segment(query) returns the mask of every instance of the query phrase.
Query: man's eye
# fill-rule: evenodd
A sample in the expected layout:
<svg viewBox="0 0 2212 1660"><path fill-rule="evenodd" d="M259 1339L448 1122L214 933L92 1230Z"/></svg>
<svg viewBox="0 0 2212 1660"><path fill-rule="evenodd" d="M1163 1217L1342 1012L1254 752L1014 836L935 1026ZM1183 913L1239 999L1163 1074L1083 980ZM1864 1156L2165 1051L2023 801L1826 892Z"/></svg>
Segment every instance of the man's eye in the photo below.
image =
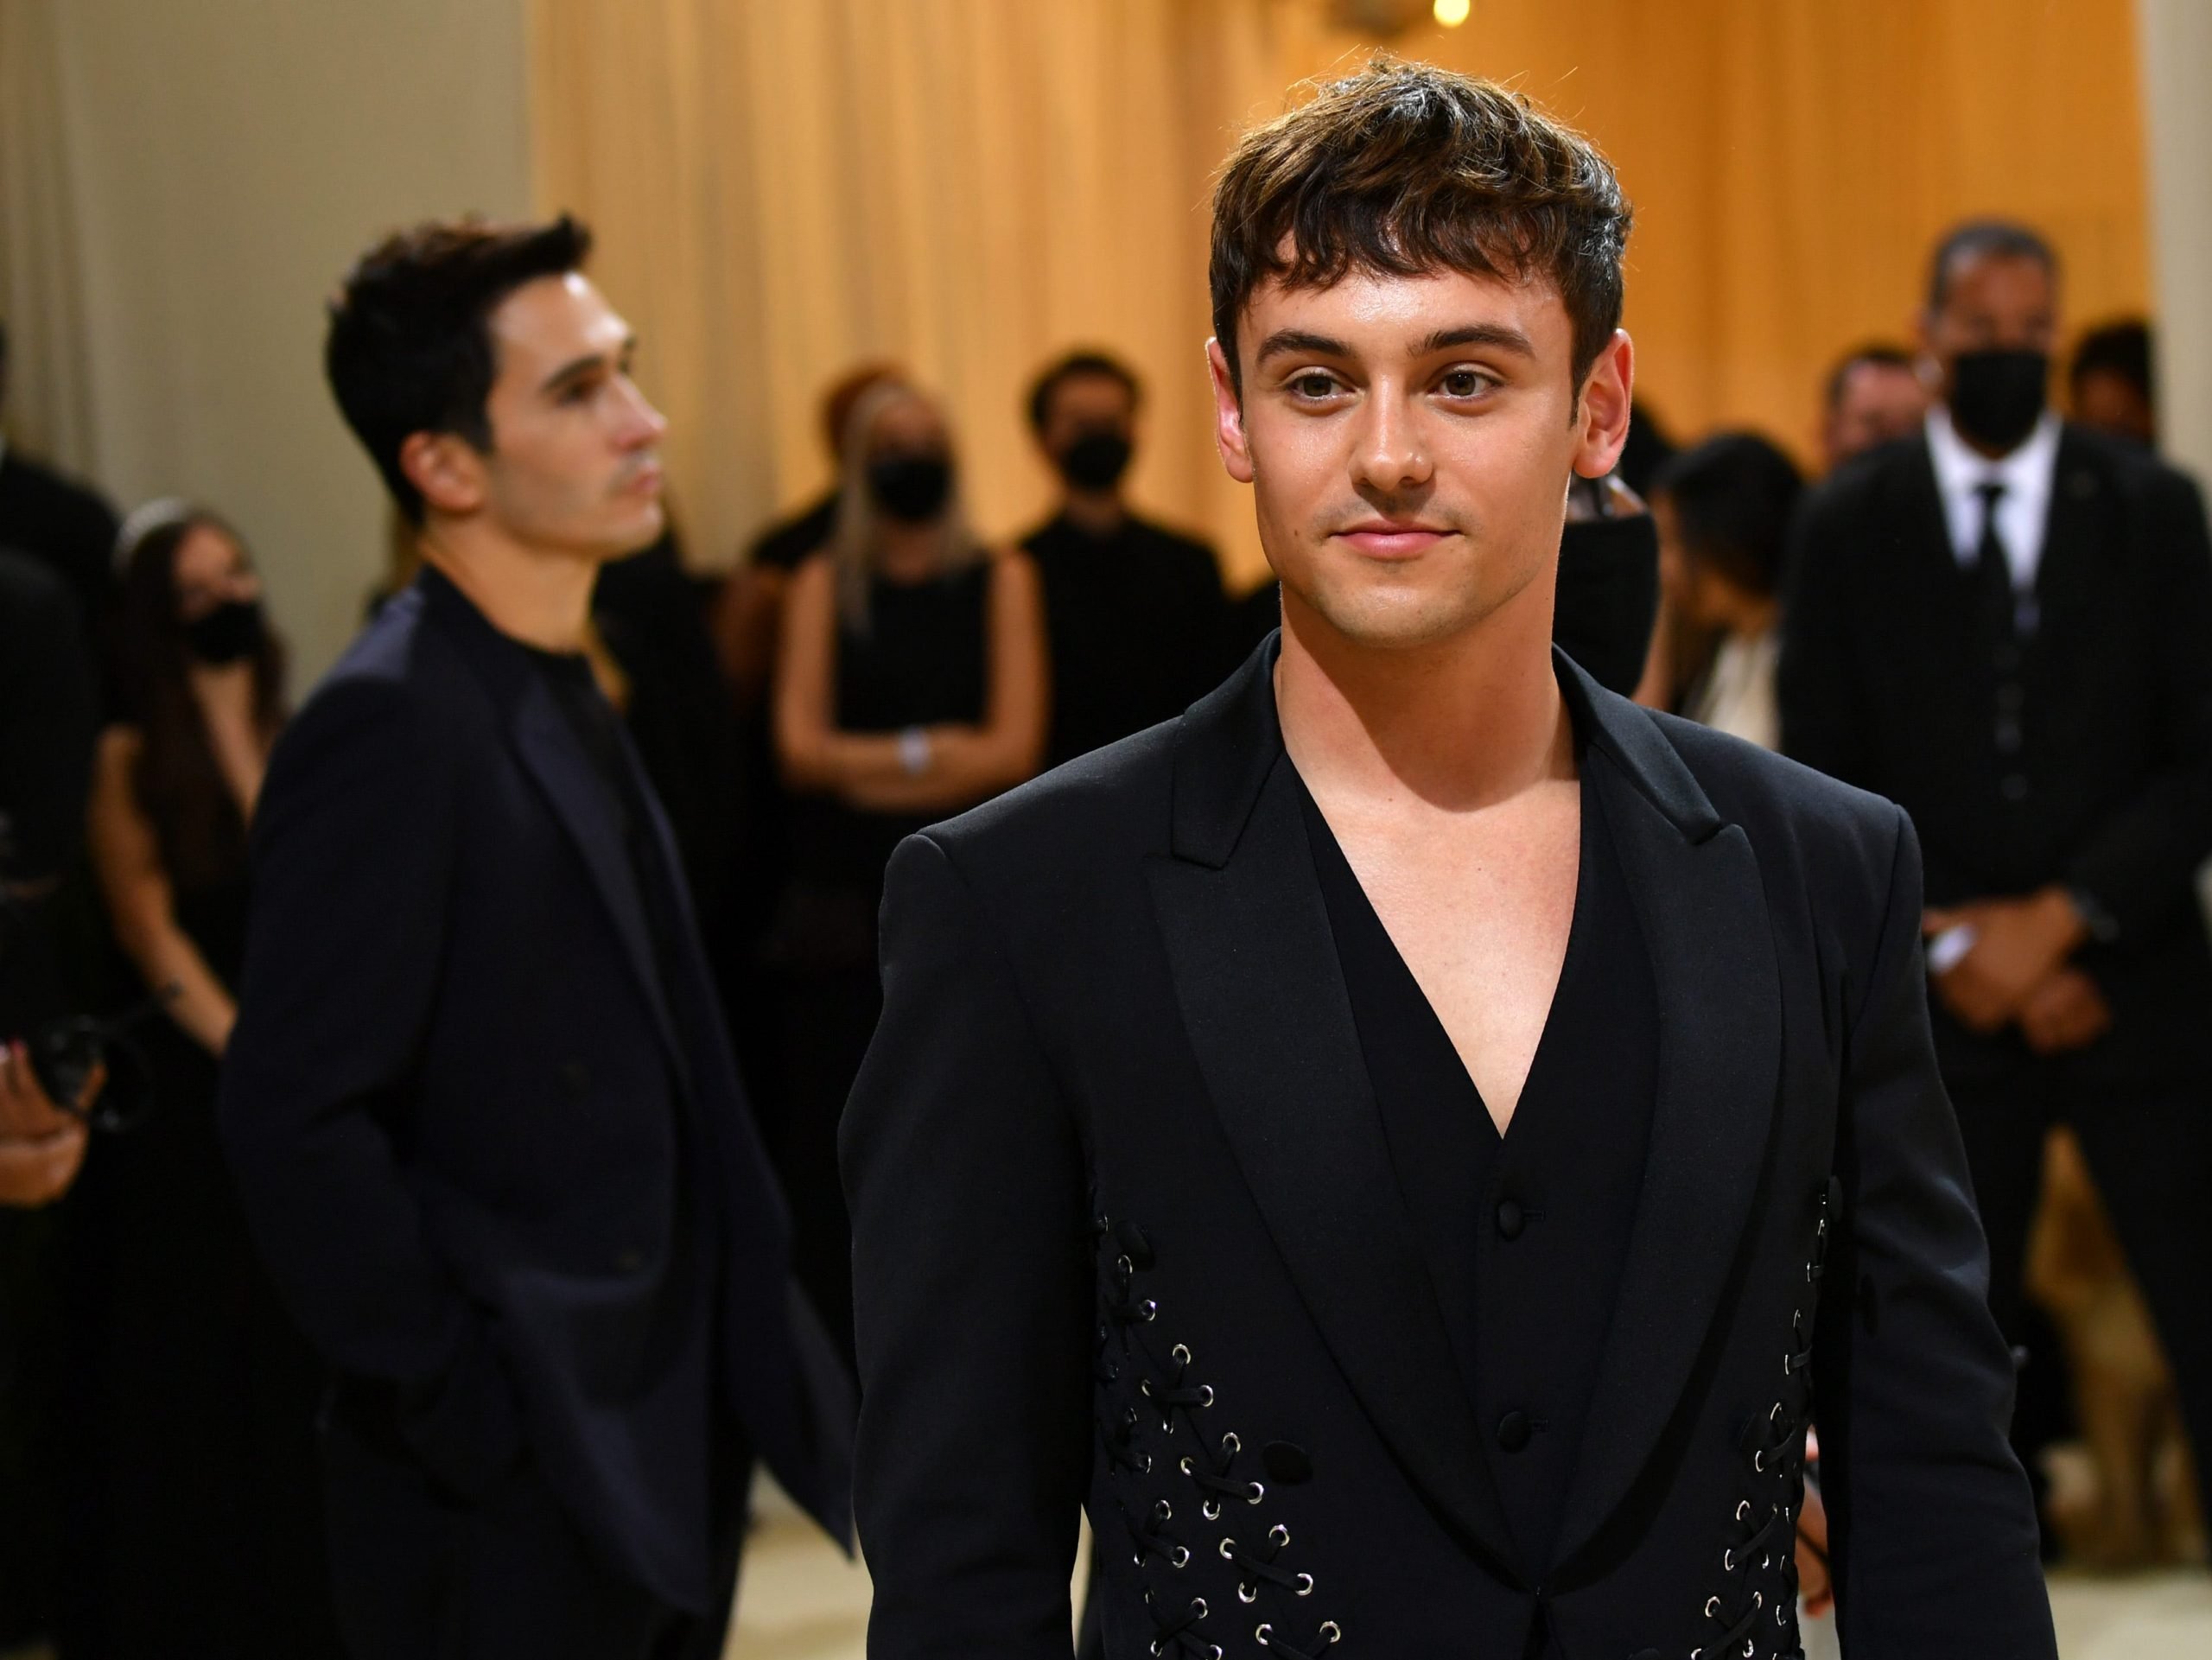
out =
<svg viewBox="0 0 2212 1660"><path fill-rule="evenodd" d="M596 391L596 383L588 381L573 383L564 389L559 401L565 404L578 404L587 402Z"/></svg>
<svg viewBox="0 0 2212 1660"><path fill-rule="evenodd" d="M1302 398L1318 400L1326 398L1336 391L1336 384L1332 377L1318 372L1310 372L1294 376L1288 385L1294 395Z"/></svg>
<svg viewBox="0 0 2212 1660"><path fill-rule="evenodd" d="M1440 387L1446 396L1457 398L1472 398L1479 395L1492 384L1490 376L1471 369L1458 369L1448 372L1441 378Z"/></svg>

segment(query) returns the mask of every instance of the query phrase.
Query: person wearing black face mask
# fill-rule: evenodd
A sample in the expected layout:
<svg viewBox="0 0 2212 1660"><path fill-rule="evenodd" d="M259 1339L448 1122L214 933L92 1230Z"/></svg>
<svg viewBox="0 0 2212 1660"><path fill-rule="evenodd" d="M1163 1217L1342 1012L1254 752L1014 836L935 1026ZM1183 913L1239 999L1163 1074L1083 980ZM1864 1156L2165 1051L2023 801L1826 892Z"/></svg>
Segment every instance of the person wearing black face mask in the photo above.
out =
<svg viewBox="0 0 2212 1660"><path fill-rule="evenodd" d="M1134 372L1110 356L1084 351L1058 359L1035 381L1027 404L1031 429L1060 487L1052 516L1022 538L1041 579L1051 652L1052 721L1046 761L1057 765L1179 714L1227 672L1232 643L1217 561L1211 548L1131 512L1124 482L1133 455L1141 391Z"/></svg>
<svg viewBox="0 0 2212 1660"><path fill-rule="evenodd" d="M791 1206L794 1270L851 1359L853 1339L849 1228L837 1173L836 1129L880 1009L875 925L887 861L905 836L1020 783L1038 768L1046 728L1045 650L1035 568L1024 552L988 549L966 527L950 433L938 403L906 384L887 382L862 395L849 417L835 529L827 549L798 566L789 589L772 707L773 739L790 801L791 868L764 940L765 971L773 989L781 1112L770 1145Z"/></svg>
<svg viewBox="0 0 2212 1660"><path fill-rule="evenodd" d="M144 990L176 988L141 1035L157 1108L141 1123L96 1148L73 1203L71 1257L80 1288L69 1315L86 1323L76 1392L85 1429L68 1461L88 1502L73 1507L65 1536L63 1650L122 1656L171 1652L320 1656L340 1652L324 1571L313 1428L322 1372L283 1309L252 1246L213 1117L219 1067L235 1020L246 916L248 828L284 711L284 651L264 620L260 582L238 532L204 508L162 500L131 515L118 544L120 588L111 682L117 710L99 741L87 824L93 869L122 957Z"/></svg>
<svg viewBox="0 0 2212 1660"><path fill-rule="evenodd" d="M1897 801L1911 813L1926 853L1927 949L1936 1041L1991 1245L1993 1309L2016 1343L2023 1329L2022 1261L2049 1126L2073 1127L2172 1358L2187 1425L2198 1447L2212 1446L2212 1320L2202 1295L2212 1244L2196 1217L2212 1173L2212 960L2192 881L2212 844L2212 545L2196 486L2139 448L2059 420L2046 406L2050 352L2059 328L2057 263L2048 244L2024 226L1986 220L1956 229L1937 249L1920 335L1941 395L1922 432L1859 456L1818 491L1799 524L1779 679L1783 747L1802 760ZM2212 1504L2212 1459L2197 1472Z"/></svg>

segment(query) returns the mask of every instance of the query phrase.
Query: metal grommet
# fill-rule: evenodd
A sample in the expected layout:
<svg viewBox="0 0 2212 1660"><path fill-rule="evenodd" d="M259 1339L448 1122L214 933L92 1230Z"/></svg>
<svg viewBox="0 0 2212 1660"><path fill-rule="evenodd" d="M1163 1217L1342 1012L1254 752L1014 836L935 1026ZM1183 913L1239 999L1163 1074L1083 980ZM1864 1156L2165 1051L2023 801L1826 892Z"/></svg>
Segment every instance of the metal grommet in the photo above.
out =
<svg viewBox="0 0 2212 1660"><path fill-rule="evenodd" d="M1221 1445L1224 1456L1232 1458L1241 1452L1241 1441L1235 1432L1226 1432L1222 1438Z"/></svg>
<svg viewBox="0 0 2212 1660"><path fill-rule="evenodd" d="M1198 1403L1201 1408L1211 1408L1214 1403L1215 1395L1211 1385L1201 1385L1201 1392L1202 1397Z"/></svg>
<svg viewBox="0 0 2212 1660"><path fill-rule="evenodd" d="M1732 1547L1724 1550L1724 1572L1733 1573L1735 1569L1735 1561Z"/></svg>
<svg viewBox="0 0 2212 1660"><path fill-rule="evenodd" d="M1210 1499L1201 1504L1201 1513L1205 1519L1211 1522L1218 1520L1222 1512L1221 1504L1217 1501Z"/></svg>
<svg viewBox="0 0 2212 1660"><path fill-rule="evenodd" d="M1178 1343L1171 1351L1171 1358L1174 1359L1180 1365L1187 1367L1192 1363L1192 1352L1186 1345Z"/></svg>
<svg viewBox="0 0 2212 1660"><path fill-rule="evenodd" d="M1319 1631L1332 1645L1342 1638L1341 1629L1334 1620L1325 1621Z"/></svg>
<svg viewBox="0 0 2212 1660"><path fill-rule="evenodd" d="M1179 1570L1186 1567L1191 1560L1192 1555L1187 1546L1178 1545L1169 1560L1173 1568Z"/></svg>
<svg viewBox="0 0 2212 1660"><path fill-rule="evenodd" d="M1218 1553L1224 1560L1234 1560L1235 1542L1232 1536L1225 1536L1219 1542Z"/></svg>
<svg viewBox="0 0 2212 1660"><path fill-rule="evenodd" d="M1190 1606L1194 1618L1202 1620L1208 1617L1208 1606L1203 1597L1194 1597Z"/></svg>
<svg viewBox="0 0 2212 1660"><path fill-rule="evenodd" d="M1311 1573L1301 1573L1297 1576L1298 1582L1294 1593L1302 1598L1312 1594L1314 1588L1314 1581Z"/></svg>
<svg viewBox="0 0 2212 1660"><path fill-rule="evenodd" d="M1148 1323L1155 1320L1158 1311L1158 1305L1155 1300L1146 1299L1140 1304L1140 1307L1142 1320Z"/></svg>
<svg viewBox="0 0 2212 1660"><path fill-rule="evenodd" d="M1246 1502L1250 1504L1256 1505L1262 1502L1265 1496L1265 1486L1261 1483L1255 1480L1248 1484L1248 1493Z"/></svg>
<svg viewBox="0 0 2212 1660"><path fill-rule="evenodd" d="M1739 1500L1735 1514L1735 1520L1740 1523L1745 1520L1751 1507L1749 1499Z"/></svg>
<svg viewBox="0 0 2212 1660"><path fill-rule="evenodd" d="M1237 1589L1237 1594L1240 1601L1249 1606L1257 1600L1257 1588L1249 1582L1240 1581Z"/></svg>
<svg viewBox="0 0 2212 1660"><path fill-rule="evenodd" d="M1271 1624L1262 1622L1255 1630L1255 1639L1263 1646L1270 1645Z"/></svg>
<svg viewBox="0 0 2212 1660"><path fill-rule="evenodd" d="M1171 1503L1163 1498L1155 1501L1152 1513L1156 1522L1165 1522L1172 1520L1173 1514Z"/></svg>
<svg viewBox="0 0 2212 1660"><path fill-rule="evenodd" d="M1181 1473L1189 1476L1192 1474L1194 1460L1191 1456L1185 1455L1179 1460L1178 1466Z"/></svg>
<svg viewBox="0 0 2212 1660"><path fill-rule="evenodd" d="M1710 1596L1702 1611L1707 1619L1717 1619L1720 1599L1716 1595Z"/></svg>
<svg viewBox="0 0 2212 1660"><path fill-rule="evenodd" d="M1148 1453L1140 1454L1142 1460L1139 1467L1141 1473L1151 1474L1154 1466L1154 1457Z"/></svg>
<svg viewBox="0 0 2212 1660"><path fill-rule="evenodd" d="M1290 1542L1290 1535L1286 1526L1278 1523L1269 1530L1268 1538L1271 1543L1274 1544L1278 1550L1287 1547Z"/></svg>
<svg viewBox="0 0 2212 1660"><path fill-rule="evenodd" d="M1116 1257L1116 1267L1117 1273L1125 1277L1134 1274L1134 1265L1128 1255L1122 1255Z"/></svg>

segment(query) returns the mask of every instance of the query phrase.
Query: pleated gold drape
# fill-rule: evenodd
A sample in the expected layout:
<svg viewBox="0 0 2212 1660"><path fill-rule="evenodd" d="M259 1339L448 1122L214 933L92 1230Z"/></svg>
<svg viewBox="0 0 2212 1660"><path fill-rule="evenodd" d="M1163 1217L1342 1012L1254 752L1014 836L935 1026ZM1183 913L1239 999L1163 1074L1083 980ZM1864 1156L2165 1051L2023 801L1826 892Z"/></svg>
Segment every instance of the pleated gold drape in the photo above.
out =
<svg viewBox="0 0 2212 1660"><path fill-rule="evenodd" d="M696 561L723 563L757 521L824 481L813 409L820 385L857 358L894 355L944 393L955 415L976 519L995 535L1019 530L1047 493L1019 410L1027 378L1048 355L1078 342L1104 345L1137 365L1153 394L1136 494L1218 539L1240 582L1261 573L1247 506L1212 458L1204 376L1205 200L1210 175L1240 125L1280 110L1293 83L1358 59L1366 41L1332 28L1320 0L531 0L534 156L540 204L582 213L600 233L596 275L642 332L644 375L673 419L671 468ZM2147 303L2145 195L2131 5L2117 0L1478 0L1461 29L1421 25L1389 43L1400 53L1507 79L1593 135L1618 164L1638 212L1628 289L1643 391L1678 435L1744 423L1807 447L1819 376L1837 353L1867 334L1901 335L1914 308L1929 239L1967 213L2012 213L2046 227L2068 262L2068 307L2077 321Z"/></svg>

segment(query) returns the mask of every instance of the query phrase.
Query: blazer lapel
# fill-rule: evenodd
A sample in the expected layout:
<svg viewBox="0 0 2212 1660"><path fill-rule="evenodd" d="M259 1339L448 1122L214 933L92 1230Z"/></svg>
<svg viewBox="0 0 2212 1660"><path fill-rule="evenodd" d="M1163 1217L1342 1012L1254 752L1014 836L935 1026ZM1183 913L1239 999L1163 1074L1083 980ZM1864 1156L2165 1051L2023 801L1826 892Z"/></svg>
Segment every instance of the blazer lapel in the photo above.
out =
<svg viewBox="0 0 2212 1660"><path fill-rule="evenodd" d="M1568 1571L1657 1453L1730 1292L1777 1108L1783 1030L1780 977L1758 861L1741 828L1723 822L1651 717L1591 683L1569 665L1561 681L1586 713L1583 728L1603 754L1592 761L1652 963L1660 1015L1659 1074L1646 1167L1627 1258L1553 1560Z"/></svg>
<svg viewBox="0 0 2212 1660"><path fill-rule="evenodd" d="M1484 1460L1467 1396L1395 1171L1363 1057L1299 805L1297 783L1275 726L1270 648L1185 718L1176 764L1174 854L1151 865L1152 890L1185 1024L1211 1097L1271 1237L1342 1371L1409 1479L1501 1578L1524 1580Z"/></svg>

